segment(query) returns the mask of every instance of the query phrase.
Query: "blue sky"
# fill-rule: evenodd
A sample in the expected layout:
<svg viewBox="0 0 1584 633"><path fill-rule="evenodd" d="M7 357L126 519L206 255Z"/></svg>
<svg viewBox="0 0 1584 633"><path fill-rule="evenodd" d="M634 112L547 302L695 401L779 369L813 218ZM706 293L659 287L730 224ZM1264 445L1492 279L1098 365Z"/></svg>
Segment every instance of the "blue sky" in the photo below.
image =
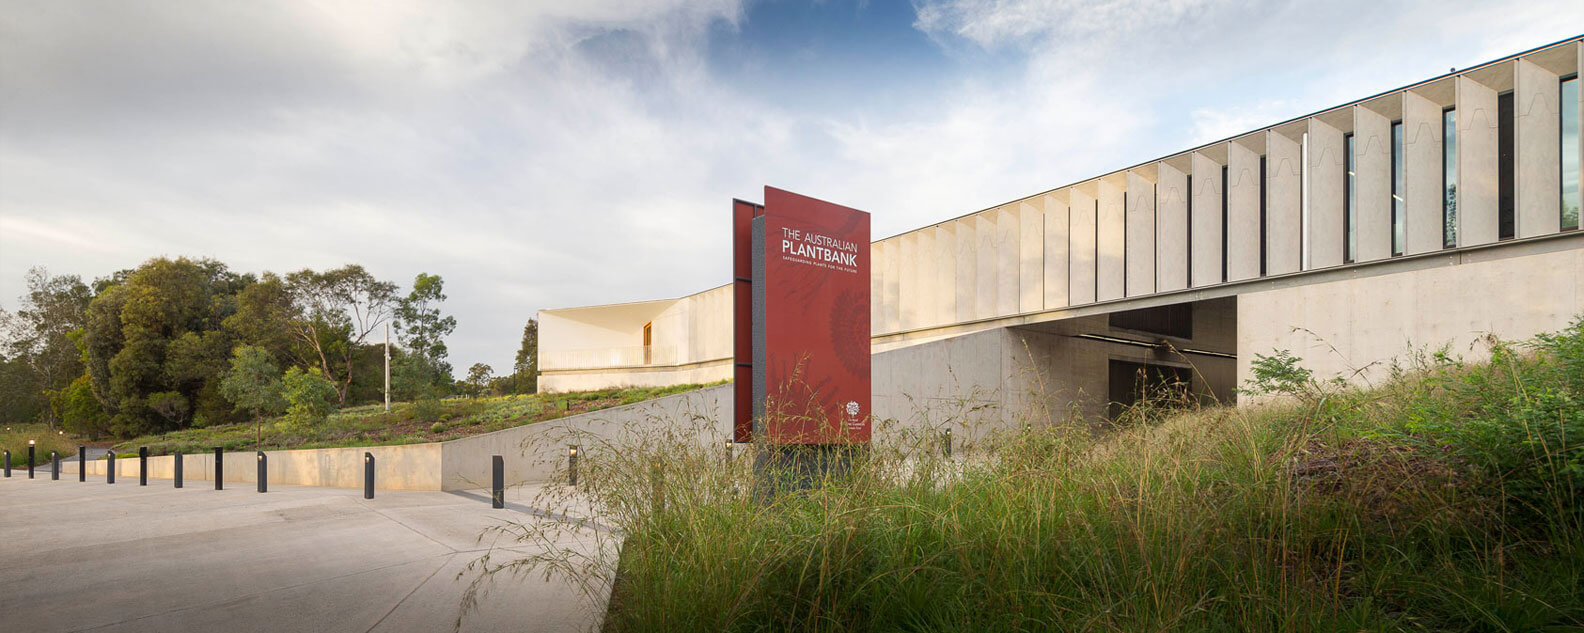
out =
<svg viewBox="0 0 1584 633"><path fill-rule="evenodd" d="M873 212L875 237L893 234L1584 32L1584 6L1576 2L1265 2L1222 0L920 0L909 2L678 0L551 2L97 2L0 0L0 307L12 308L29 265L93 278L159 255L210 256L243 271L331 267L354 261L405 285L420 271L443 275L459 327L451 342L454 365L509 368L522 323L541 308L680 296L728 281L728 201L758 198L767 183Z"/></svg>

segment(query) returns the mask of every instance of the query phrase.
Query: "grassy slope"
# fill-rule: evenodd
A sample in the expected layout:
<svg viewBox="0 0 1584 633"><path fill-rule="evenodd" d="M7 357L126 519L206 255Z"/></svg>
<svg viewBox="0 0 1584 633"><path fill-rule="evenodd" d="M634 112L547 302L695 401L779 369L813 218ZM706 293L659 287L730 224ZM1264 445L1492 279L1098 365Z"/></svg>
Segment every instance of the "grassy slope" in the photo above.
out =
<svg viewBox="0 0 1584 633"><path fill-rule="evenodd" d="M75 456L77 451L75 438L61 435L49 430L45 424L11 424L0 428L0 449L11 450L11 461L13 469L13 476L18 476L17 470L23 471L20 476L25 476L27 453L27 442L31 439L36 441L36 476L38 476L37 468L42 465L44 477L48 475L49 454L51 450L58 451L62 459Z"/></svg>
<svg viewBox="0 0 1584 633"><path fill-rule="evenodd" d="M1432 358L1375 390L1308 389L1301 397L1268 405L1188 411L1152 424L1103 431L1045 427L1000 437L946 461L924 441L879 447L853 476L764 506L753 499L746 460L726 468L720 454L691 447L686 433L661 434L620 451L589 452L578 491L547 489L539 505L580 496L593 500L604 521L629 533L621 552L621 582L606 630L995 631L1563 631L1584 628L1584 386L1584 328L1577 327L1541 353L1505 354L1482 366ZM518 563L571 574L599 595L610 564L573 556ZM520 538L553 542L554 535L538 529Z"/></svg>
<svg viewBox="0 0 1584 633"><path fill-rule="evenodd" d="M447 400L425 406L412 403L393 403L391 412L385 413L381 404L351 407L332 413L326 420L304 429L293 429L274 418L262 422L262 440L264 449L292 449L407 444L450 440L642 401L700 388L699 384L666 387L615 389L594 391ZM148 446L152 455L169 454L178 450L189 453L206 452L217 446L230 450L245 450L254 448L256 428L251 422L185 430L130 439L116 444L116 452L135 452L139 446Z"/></svg>

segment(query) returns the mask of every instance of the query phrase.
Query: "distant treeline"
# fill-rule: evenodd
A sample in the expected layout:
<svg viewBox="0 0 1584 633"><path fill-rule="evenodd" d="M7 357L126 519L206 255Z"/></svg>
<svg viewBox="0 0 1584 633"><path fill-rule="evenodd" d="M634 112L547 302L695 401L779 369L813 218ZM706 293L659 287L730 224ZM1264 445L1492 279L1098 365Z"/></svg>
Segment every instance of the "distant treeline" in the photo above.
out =
<svg viewBox="0 0 1584 633"><path fill-rule="evenodd" d="M8 422L42 421L82 435L126 437L244 420L297 408L306 396L316 410L383 401L384 327L392 328L392 400L430 399L461 392L532 393L536 388L537 323L529 319L512 373L496 379L487 365L473 365L465 382L454 380L444 339L456 328L455 318L443 314L443 279L421 272L404 294L396 283L379 280L357 264L324 271L305 269L283 275L236 273L215 259L161 258L85 283L75 275L53 276L40 267L27 271L25 293L14 310L0 309L0 418Z"/></svg>

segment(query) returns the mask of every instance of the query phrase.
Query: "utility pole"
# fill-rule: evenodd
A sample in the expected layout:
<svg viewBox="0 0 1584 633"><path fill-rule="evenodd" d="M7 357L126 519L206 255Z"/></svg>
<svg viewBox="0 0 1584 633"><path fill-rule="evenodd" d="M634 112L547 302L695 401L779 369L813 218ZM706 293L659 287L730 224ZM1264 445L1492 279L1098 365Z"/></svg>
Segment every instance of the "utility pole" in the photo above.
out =
<svg viewBox="0 0 1584 633"><path fill-rule="evenodd" d="M384 364L384 411L390 412L390 325L387 321L385 325Z"/></svg>

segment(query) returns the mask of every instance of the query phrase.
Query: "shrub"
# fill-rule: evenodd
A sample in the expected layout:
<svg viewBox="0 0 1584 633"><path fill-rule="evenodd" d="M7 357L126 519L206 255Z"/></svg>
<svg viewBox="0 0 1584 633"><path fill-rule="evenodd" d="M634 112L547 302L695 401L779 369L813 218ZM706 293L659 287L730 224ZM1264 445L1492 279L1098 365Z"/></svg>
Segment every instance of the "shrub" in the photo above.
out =
<svg viewBox="0 0 1584 633"><path fill-rule="evenodd" d="M1282 395L1303 396L1314 392L1319 387L1313 379L1312 372L1300 365L1301 359L1292 355L1287 349L1277 350L1272 357L1256 353L1255 358L1251 365L1252 378L1238 391L1250 395Z"/></svg>
<svg viewBox="0 0 1584 633"><path fill-rule="evenodd" d="M301 429L324 420L335 409L334 400L338 393L335 385L325 378L318 369L302 370L296 367L288 369L282 380L286 400L288 404L286 415L283 421L288 428Z"/></svg>

